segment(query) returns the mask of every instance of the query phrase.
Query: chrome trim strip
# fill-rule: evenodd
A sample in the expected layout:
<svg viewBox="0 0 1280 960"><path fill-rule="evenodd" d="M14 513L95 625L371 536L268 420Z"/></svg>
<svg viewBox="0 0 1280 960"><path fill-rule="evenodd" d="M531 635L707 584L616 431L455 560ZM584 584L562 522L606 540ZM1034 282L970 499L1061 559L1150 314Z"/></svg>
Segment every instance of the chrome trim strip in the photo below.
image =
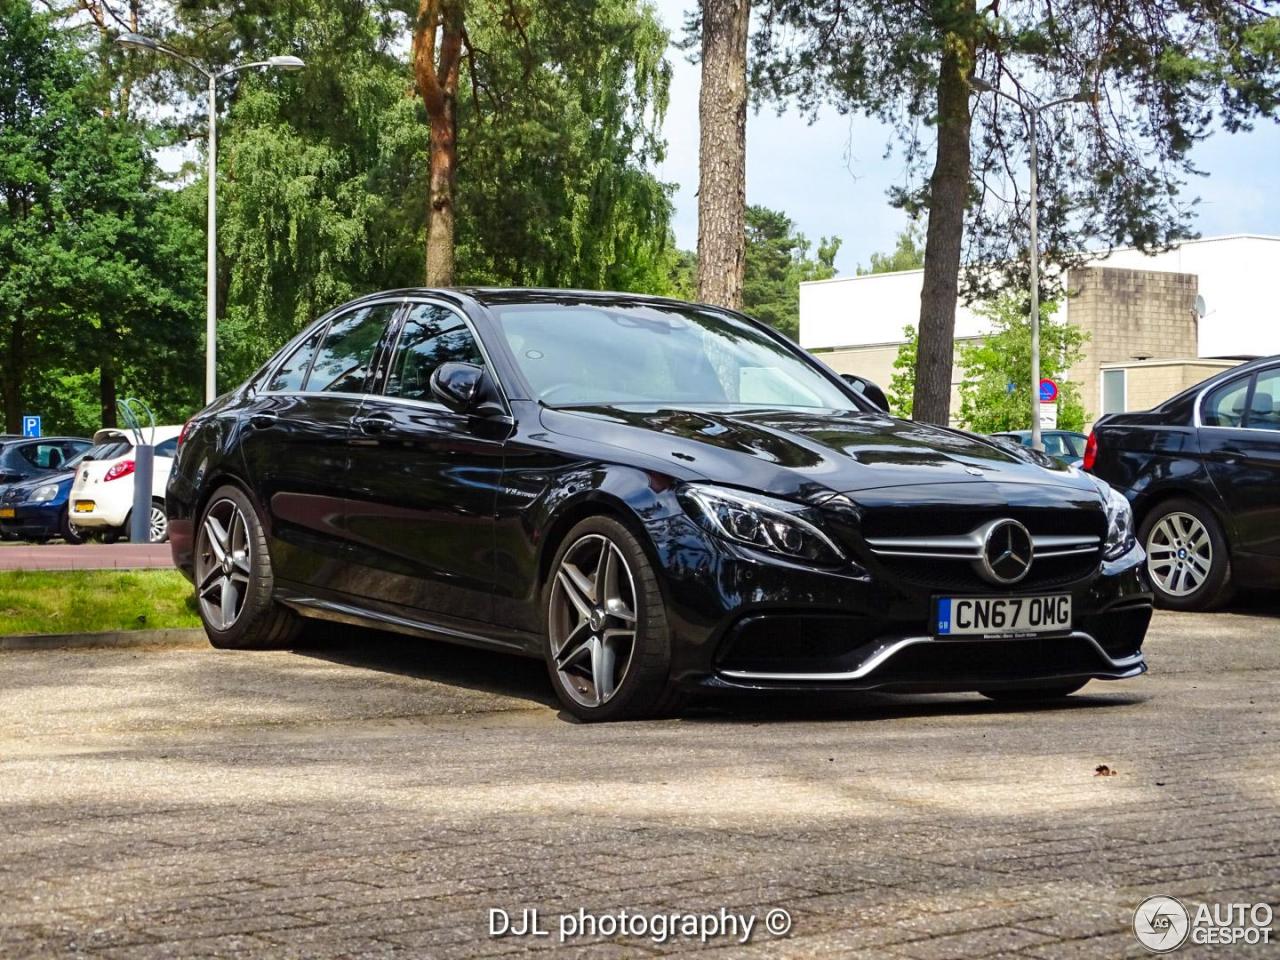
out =
<svg viewBox="0 0 1280 960"><path fill-rule="evenodd" d="M797 681L838 682L860 679L872 673L888 659L908 647L923 643L948 644L957 642L963 638L940 638L929 636L911 636L893 641L873 655L855 670L842 672L804 673L792 672L720 671L721 676L735 679ZM1062 639L1087 640L1112 670L1128 670L1142 665L1143 657L1141 652L1130 657L1112 659L1093 636L1081 631L1073 631ZM1026 638L997 636L989 638L977 637L963 639L982 641L1003 640L1014 642Z"/></svg>
<svg viewBox="0 0 1280 960"><path fill-rule="evenodd" d="M884 556L922 557L944 559L981 560L984 543L983 534L985 526L965 535L934 537L869 538L866 542L876 554ZM1091 552L1099 548L1101 538L1091 535L1032 535L1034 558L1051 557Z"/></svg>

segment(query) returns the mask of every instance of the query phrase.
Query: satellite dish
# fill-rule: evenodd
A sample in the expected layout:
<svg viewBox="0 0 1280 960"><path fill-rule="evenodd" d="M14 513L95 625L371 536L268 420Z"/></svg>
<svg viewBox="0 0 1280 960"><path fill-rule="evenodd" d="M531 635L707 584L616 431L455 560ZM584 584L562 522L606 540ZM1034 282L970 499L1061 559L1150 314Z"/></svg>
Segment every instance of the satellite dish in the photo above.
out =
<svg viewBox="0 0 1280 960"><path fill-rule="evenodd" d="M1203 319L1207 313L1207 307L1206 302L1203 296L1199 294L1196 295L1194 303L1194 311L1196 316Z"/></svg>

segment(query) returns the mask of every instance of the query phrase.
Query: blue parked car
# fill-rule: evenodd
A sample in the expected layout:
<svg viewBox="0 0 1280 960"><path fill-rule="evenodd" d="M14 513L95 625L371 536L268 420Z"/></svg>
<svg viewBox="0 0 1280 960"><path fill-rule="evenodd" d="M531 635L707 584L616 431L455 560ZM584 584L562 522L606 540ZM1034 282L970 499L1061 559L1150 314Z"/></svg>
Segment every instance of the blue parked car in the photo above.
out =
<svg viewBox="0 0 1280 960"><path fill-rule="evenodd" d="M82 543L84 538L68 521L68 499L78 466L89 459L112 459L128 448L128 443L122 439L103 442L83 451L61 465L61 470L45 474L0 488L0 535L7 539L21 539L36 543L42 543L59 536L68 543Z"/></svg>

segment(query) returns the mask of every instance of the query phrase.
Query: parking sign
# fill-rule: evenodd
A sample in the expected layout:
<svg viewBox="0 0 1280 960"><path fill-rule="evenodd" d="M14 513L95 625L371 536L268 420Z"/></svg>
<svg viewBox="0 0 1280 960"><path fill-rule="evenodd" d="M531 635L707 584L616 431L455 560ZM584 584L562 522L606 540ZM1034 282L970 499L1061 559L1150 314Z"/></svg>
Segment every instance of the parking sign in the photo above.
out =
<svg viewBox="0 0 1280 960"><path fill-rule="evenodd" d="M37 438L41 437L41 417L38 415L24 415L22 425L22 432L24 437Z"/></svg>

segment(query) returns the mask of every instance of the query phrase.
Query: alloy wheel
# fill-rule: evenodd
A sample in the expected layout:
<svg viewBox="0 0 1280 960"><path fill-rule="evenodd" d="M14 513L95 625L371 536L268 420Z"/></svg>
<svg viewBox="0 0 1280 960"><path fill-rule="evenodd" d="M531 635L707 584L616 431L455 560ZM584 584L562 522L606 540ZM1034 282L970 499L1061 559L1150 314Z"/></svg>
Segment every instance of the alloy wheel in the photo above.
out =
<svg viewBox="0 0 1280 960"><path fill-rule="evenodd" d="M1171 596L1184 597L1193 593L1201 587L1209 576L1213 565L1213 549L1208 530L1199 519L1189 513L1173 512L1160 519L1152 528L1148 535L1146 547L1148 572L1161 591Z"/></svg>
<svg viewBox="0 0 1280 960"><path fill-rule="evenodd" d="M598 707L608 702L623 684L633 659L637 626L635 585L631 570L617 544L602 534L589 534L577 540L563 556L556 571L550 598L548 626L554 666L563 687L576 702L586 707Z"/></svg>
<svg viewBox="0 0 1280 960"><path fill-rule="evenodd" d="M149 522L149 539L151 543L158 543L163 542L167 534L167 518L164 508L157 504L153 504L150 509Z"/></svg>
<svg viewBox="0 0 1280 960"><path fill-rule="evenodd" d="M217 630L226 631L234 625L243 610L252 572L249 548L249 528L242 510L230 499L221 499L212 505L207 512L199 533L196 561L197 592L201 609L206 621Z"/></svg>

